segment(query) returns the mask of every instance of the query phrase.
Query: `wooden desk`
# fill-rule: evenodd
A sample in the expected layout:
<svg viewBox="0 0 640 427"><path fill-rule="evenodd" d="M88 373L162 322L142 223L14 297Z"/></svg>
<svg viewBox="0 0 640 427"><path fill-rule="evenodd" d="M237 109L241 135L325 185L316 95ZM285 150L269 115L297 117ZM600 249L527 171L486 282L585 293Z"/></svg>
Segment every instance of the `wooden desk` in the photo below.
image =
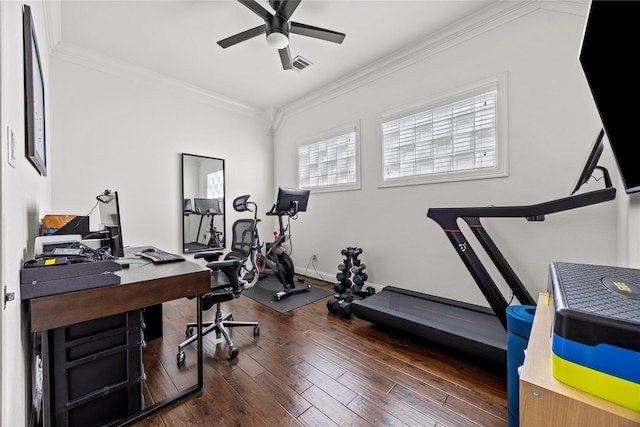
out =
<svg viewBox="0 0 640 427"><path fill-rule="evenodd" d="M134 264L116 273L122 277L120 284L30 299L32 332L40 332L143 308L179 298L196 296L197 312L198 383L173 396L145 409L139 414L120 425L129 425L201 389L203 385L201 327L202 329L201 295L210 290L210 270L203 266L189 261L161 264ZM126 248L125 257L131 257L142 248Z"/></svg>
<svg viewBox="0 0 640 427"><path fill-rule="evenodd" d="M519 395L520 402L519 411L519 422L521 427L541 426L548 427L556 427L578 426L583 427L640 426L640 413L595 396L556 380L552 375L551 358L551 329L552 315L547 293L540 293L531 333L519 382L520 386Z"/></svg>

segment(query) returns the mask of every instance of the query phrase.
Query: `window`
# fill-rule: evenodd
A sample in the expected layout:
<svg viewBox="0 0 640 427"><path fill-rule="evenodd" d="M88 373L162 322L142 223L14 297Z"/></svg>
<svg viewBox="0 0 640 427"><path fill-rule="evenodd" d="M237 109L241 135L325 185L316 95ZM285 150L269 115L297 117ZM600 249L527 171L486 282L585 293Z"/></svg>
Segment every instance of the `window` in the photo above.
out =
<svg viewBox="0 0 640 427"><path fill-rule="evenodd" d="M448 181L493 176L502 176L506 175L505 154L498 143L497 110L498 93L497 84L493 84L487 87L453 97L448 97L446 102L441 102L419 111L414 110L409 114L398 115L382 121L383 161L383 184L391 185Z"/></svg>
<svg viewBox="0 0 640 427"><path fill-rule="evenodd" d="M354 189L359 188L358 157L358 125L353 125L314 139L314 142L302 144L298 148L299 187L323 191L323 189L328 191Z"/></svg>
<svg viewBox="0 0 640 427"><path fill-rule="evenodd" d="M207 174L207 198L212 199L216 198L218 199L222 199L224 195L224 170L213 172Z"/></svg>

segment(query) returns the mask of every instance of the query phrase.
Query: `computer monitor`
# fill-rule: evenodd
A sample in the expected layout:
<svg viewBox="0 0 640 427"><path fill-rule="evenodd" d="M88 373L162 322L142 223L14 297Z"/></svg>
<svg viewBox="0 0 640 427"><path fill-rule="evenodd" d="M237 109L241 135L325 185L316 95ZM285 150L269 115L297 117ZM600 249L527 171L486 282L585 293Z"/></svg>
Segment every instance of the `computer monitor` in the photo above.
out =
<svg viewBox="0 0 640 427"><path fill-rule="evenodd" d="M124 257L124 248L122 236L122 231L118 195L117 191L106 190L101 195L97 196L99 208L101 225L104 230L108 232L111 254L115 257Z"/></svg>
<svg viewBox="0 0 640 427"><path fill-rule="evenodd" d="M597 165L604 147L603 143L603 139L605 132L601 129L592 145L592 146L583 168L580 173L571 193L572 195L578 191L582 185L586 184L592 175L595 169L598 168L603 171L605 181L605 185L610 186L608 172L603 168Z"/></svg>
<svg viewBox="0 0 640 427"><path fill-rule="evenodd" d="M297 189L280 187L278 193L275 209L276 212L289 212L293 214L300 212L306 211L307 207L310 190L306 189Z"/></svg>
<svg viewBox="0 0 640 427"><path fill-rule="evenodd" d="M626 193L640 192L640 163L637 152L638 131L636 125L640 109L635 107L635 102L640 96L640 82L636 59L638 48L640 44L640 32L637 19L640 15L640 1L592 1L590 7L584 31L579 59L591 91L618 168Z"/></svg>

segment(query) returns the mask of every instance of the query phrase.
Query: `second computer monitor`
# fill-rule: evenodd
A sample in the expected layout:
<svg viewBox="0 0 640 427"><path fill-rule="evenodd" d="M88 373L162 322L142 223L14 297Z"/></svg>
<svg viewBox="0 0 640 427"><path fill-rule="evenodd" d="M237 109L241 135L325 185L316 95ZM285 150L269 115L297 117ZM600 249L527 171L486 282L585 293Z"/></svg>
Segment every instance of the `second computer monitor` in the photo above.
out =
<svg viewBox="0 0 640 427"><path fill-rule="evenodd" d="M118 195L117 191L111 191L107 190L98 197L99 203L100 219L102 226L109 234L109 242L112 255L116 257L124 257L124 245L123 245Z"/></svg>

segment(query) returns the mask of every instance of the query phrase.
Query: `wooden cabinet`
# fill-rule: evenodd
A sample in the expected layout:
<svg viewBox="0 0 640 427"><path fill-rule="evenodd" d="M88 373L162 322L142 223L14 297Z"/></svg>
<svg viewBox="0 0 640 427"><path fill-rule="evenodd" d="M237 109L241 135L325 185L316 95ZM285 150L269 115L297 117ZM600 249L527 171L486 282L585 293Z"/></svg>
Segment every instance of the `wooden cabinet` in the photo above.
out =
<svg viewBox="0 0 640 427"><path fill-rule="evenodd" d="M519 407L519 419L521 427L543 426L548 427L563 427L572 426L587 427L640 426L640 413L595 396L560 382L552 376L551 347L551 337L552 313L547 292L540 294L523 366L520 374Z"/></svg>

